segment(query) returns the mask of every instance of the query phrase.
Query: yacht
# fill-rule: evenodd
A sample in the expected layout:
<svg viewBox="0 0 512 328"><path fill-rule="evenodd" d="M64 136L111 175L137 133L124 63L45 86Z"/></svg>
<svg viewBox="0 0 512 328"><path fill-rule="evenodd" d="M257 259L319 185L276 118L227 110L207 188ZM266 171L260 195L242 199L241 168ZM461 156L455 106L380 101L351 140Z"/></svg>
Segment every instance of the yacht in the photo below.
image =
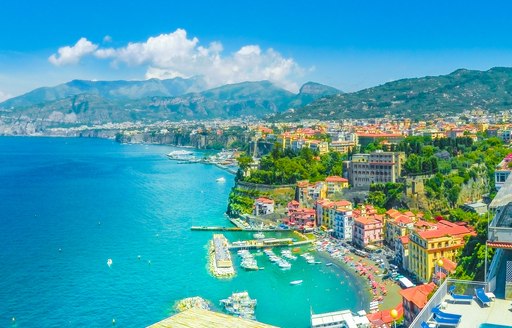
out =
<svg viewBox="0 0 512 328"><path fill-rule="evenodd" d="M223 183L227 180L223 177L219 177L221 178L218 178L217 177L216 182L221 183Z"/></svg>
<svg viewBox="0 0 512 328"><path fill-rule="evenodd" d="M302 284L303 280L294 280L296 281L292 281L291 280L290 285L297 285Z"/></svg>

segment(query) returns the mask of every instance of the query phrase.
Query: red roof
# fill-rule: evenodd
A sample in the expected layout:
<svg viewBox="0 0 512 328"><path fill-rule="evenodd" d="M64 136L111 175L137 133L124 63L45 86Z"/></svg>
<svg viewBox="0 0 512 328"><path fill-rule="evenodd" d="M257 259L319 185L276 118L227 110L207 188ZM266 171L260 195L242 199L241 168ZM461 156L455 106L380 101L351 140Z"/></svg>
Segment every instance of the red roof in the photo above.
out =
<svg viewBox="0 0 512 328"><path fill-rule="evenodd" d="M408 301L414 303L420 310L427 304L428 300L428 295L435 289L436 285L431 282L431 283L420 285L402 290L400 292L401 296Z"/></svg>
<svg viewBox="0 0 512 328"><path fill-rule="evenodd" d="M262 197L255 199L256 203L257 202L268 204L274 204L274 200Z"/></svg>
<svg viewBox="0 0 512 328"><path fill-rule="evenodd" d="M449 235L454 236L470 234L473 232L467 228L468 227L462 226L444 227L442 226L437 229L422 231L418 232L418 234L421 238L426 239L438 238Z"/></svg>
<svg viewBox="0 0 512 328"><path fill-rule="evenodd" d="M392 309L388 309L390 310L383 310L375 313L369 314L367 314L367 317L370 322L374 325L377 323L389 324L393 322L394 320L391 314ZM397 311L398 315L397 319L402 317L403 315L403 307L402 303L399 303L395 310Z"/></svg>
<svg viewBox="0 0 512 328"><path fill-rule="evenodd" d="M400 215L394 218L396 223L409 224L414 222L411 218L405 215Z"/></svg>
<svg viewBox="0 0 512 328"><path fill-rule="evenodd" d="M506 242L493 242L489 241L488 240L487 245L494 248L511 249L512 249L512 243Z"/></svg>
<svg viewBox="0 0 512 328"><path fill-rule="evenodd" d="M399 238L402 244L404 244L404 245L409 243L410 239L409 240L409 236L400 236Z"/></svg>
<svg viewBox="0 0 512 328"><path fill-rule="evenodd" d="M330 176L325 179L326 182L348 182L348 180L342 177L338 176Z"/></svg>
<svg viewBox="0 0 512 328"><path fill-rule="evenodd" d="M457 265L456 263L446 258L442 258L441 260L443 261L443 265L442 267L446 270L451 273L455 272Z"/></svg>

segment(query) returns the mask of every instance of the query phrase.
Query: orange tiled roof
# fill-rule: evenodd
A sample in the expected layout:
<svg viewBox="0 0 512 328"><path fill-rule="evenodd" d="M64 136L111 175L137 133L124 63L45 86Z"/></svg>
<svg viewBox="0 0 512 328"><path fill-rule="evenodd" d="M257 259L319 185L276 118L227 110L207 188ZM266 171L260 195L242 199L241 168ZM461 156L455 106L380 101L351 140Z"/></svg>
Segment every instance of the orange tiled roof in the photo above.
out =
<svg viewBox="0 0 512 328"><path fill-rule="evenodd" d="M439 227L438 229L422 231L418 232L418 234L421 238L426 239L437 238L449 235L453 236L470 234L473 232L464 226L455 226L453 227Z"/></svg>
<svg viewBox="0 0 512 328"><path fill-rule="evenodd" d="M388 310L383 310L375 313L367 314L367 317L369 321L373 324L378 324L376 323L385 324L389 324L393 322L394 320L392 316L391 315L391 309ZM397 314L398 312L398 317L396 318L401 318L403 315L403 306L401 302L396 308Z"/></svg>
<svg viewBox="0 0 512 328"><path fill-rule="evenodd" d="M326 182L347 182L349 181L345 178L338 176L330 176L325 179Z"/></svg>
<svg viewBox="0 0 512 328"><path fill-rule="evenodd" d="M487 244L489 246L495 248L512 249L512 243L504 242L494 242L488 241Z"/></svg>
<svg viewBox="0 0 512 328"><path fill-rule="evenodd" d="M399 238L402 244L404 244L404 245L409 243L410 239L409 240L409 236L405 235L407 236L400 236Z"/></svg>
<svg viewBox="0 0 512 328"><path fill-rule="evenodd" d="M428 300L427 298L430 293L435 289L436 285L431 282L431 283L420 285L402 290L400 291L400 295L405 299L413 303L420 309L421 309L427 304Z"/></svg>
<svg viewBox="0 0 512 328"><path fill-rule="evenodd" d="M456 263L446 258L442 258L441 260L443 261L443 265L442 267L446 270L451 273L455 272L457 265Z"/></svg>
<svg viewBox="0 0 512 328"><path fill-rule="evenodd" d="M274 204L274 200L263 197L261 197L254 200L257 202L259 202L267 204Z"/></svg>

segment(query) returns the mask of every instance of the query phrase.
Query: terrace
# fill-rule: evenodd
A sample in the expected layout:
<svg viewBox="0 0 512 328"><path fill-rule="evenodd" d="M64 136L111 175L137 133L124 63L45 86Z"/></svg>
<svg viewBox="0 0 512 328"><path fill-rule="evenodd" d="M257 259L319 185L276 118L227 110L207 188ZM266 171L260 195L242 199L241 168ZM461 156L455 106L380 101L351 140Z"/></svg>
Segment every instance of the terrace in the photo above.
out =
<svg viewBox="0 0 512 328"><path fill-rule="evenodd" d="M421 328L423 322L427 323L429 327L442 327L446 325L436 325L433 314L434 308L439 306L442 312L461 316L460 322L456 325L454 324L445 326L462 328L471 327L479 327L483 324L488 324L503 325L508 328L512 322L512 301L495 297L492 293L488 293L492 300L488 306L485 306L475 297L467 303L453 301L453 297L447 292L454 287L454 293L458 295L469 295L474 296L476 288L483 288L486 292L488 289L488 284L483 282L463 281L459 280L447 279L440 287L432 297L424 308L415 319L409 327L416 328Z"/></svg>

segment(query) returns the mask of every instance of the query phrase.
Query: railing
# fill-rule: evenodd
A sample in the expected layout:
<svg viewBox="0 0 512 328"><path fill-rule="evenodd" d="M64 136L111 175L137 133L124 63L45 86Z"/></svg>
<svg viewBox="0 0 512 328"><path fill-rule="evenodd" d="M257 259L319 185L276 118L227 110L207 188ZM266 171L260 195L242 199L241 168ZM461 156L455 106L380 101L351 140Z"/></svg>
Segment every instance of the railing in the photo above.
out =
<svg viewBox="0 0 512 328"><path fill-rule="evenodd" d="M454 293L465 295L474 295L475 288L483 288L488 292L488 284L484 282L471 281L450 279L448 277L441 285L430 299L426 305L409 326L409 328L420 328L422 322L428 322L431 317L433 308L437 306L443 302L445 298L448 293L448 289L452 286L455 286Z"/></svg>
<svg viewBox="0 0 512 328"><path fill-rule="evenodd" d="M504 227L500 227L490 226L488 230L488 240L494 242L512 242L512 228Z"/></svg>

